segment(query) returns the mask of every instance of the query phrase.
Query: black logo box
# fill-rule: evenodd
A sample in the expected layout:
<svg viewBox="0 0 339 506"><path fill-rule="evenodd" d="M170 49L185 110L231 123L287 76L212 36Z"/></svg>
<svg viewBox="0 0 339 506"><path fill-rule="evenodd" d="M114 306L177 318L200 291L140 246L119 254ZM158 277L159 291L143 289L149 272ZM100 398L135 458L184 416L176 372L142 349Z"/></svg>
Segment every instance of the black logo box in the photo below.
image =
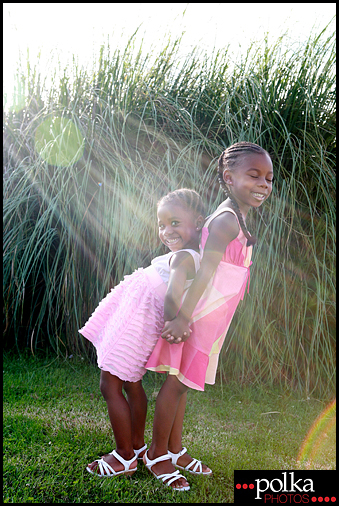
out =
<svg viewBox="0 0 339 506"><path fill-rule="evenodd" d="M338 478L336 470L295 470L283 471L271 470L267 471L261 470L234 470L234 503L255 504L295 504L334 505L337 501Z"/></svg>

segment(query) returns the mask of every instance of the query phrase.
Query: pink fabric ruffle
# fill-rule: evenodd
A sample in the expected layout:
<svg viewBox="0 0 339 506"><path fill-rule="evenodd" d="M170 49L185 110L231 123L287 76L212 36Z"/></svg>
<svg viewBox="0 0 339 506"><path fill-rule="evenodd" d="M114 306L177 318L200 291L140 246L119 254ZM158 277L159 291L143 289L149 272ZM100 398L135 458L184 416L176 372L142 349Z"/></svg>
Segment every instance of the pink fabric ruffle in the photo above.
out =
<svg viewBox="0 0 339 506"><path fill-rule="evenodd" d="M163 296L166 291L166 286L152 266L145 269L139 269L132 274L127 276L103 299L87 322L79 331L82 335L92 342L96 349L99 368L119 377L123 381L139 381L146 372L145 365L161 333L164 323L163 317L164 307L164 301Z"/></svg>

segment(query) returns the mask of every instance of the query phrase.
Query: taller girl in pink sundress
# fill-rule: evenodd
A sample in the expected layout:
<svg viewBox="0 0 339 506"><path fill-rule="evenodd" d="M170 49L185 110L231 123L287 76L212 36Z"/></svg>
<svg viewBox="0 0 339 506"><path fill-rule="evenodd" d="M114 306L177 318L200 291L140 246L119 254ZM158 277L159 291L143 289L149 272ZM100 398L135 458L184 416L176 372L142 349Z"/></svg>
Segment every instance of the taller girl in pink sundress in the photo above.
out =
<svg viewBox="0 0 339 506"><path fill-rule="evenodd" d="M193 313L190 326L192 332L188 340L179 344L169 344L165 339L159 339L145 367L150 370L176 375L179 381L191 388L198 390L204 390L205 383L214 385L219 354L233 316L240 300L242 300L250 274L249 269L251 263L252 246L246 246L247 240L239 224L240 232L236 238L229 243L213 277L207 286ZM201 245L201 256L209 234L208 228L213 219L225 212L236 214L232 208L221 205L206 221L202 230Z"/></svg>

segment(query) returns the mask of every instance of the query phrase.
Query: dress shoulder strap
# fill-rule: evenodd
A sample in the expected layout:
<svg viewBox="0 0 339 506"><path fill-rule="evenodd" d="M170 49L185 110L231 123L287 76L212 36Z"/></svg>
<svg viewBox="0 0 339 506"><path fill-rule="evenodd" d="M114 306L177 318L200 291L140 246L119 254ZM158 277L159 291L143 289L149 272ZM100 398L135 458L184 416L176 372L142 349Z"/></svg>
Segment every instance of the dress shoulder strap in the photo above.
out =
<svg viewBox="0 0 339 506"><path fill-rule="evenodd" d="M240 227L239 221L235 211L231 208L229 207L226 207L218 209L208 217L204 225L204 227L208 227L209 225L216 217L225 212L230 212L236 216L239 226Z"/></svg>
<svg viewBox="0 0 339 506"><path fill-rule="evenodd" d="M194 263L196 272L199 270L200 266L200 253L194 250L190 249L183 249L178 251L184 251L190 253L193 258ZM173 252L169 253L169 264L170 264L172 256L178 252Z"/></svg>

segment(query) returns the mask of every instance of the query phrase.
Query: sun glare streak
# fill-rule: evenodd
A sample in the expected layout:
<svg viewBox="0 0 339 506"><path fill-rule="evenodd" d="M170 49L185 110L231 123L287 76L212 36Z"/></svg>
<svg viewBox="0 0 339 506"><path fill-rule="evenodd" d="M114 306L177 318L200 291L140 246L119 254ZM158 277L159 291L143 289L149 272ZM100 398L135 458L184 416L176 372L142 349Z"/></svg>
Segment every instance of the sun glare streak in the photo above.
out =
<svg viewBox="0 0 339 506"><path fill-rule="evenodd" d="M335 411L336 413L336 399L334 399L323 411L313 423L302 444L296 461L300 464L306 464L308 470L314 462L317 455L320 451L324 443L325 438L327 437L330 431L335 424L336 420Z"/></svg>

